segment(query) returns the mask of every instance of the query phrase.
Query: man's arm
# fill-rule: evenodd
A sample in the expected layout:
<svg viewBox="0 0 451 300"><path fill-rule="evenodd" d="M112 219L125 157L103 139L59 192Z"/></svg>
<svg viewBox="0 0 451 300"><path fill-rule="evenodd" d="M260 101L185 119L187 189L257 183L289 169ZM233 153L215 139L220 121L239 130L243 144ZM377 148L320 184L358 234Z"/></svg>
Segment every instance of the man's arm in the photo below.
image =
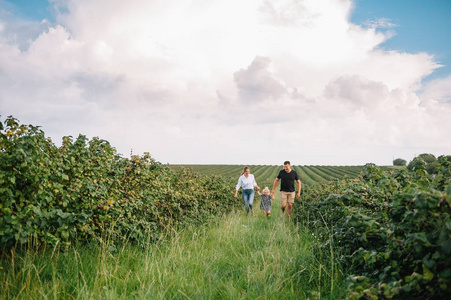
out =
<svg viewBox="0 0 451 300"><path fill-rule="evenodd" d="M276 178L274 182L273 187L271 192L271 196L273 196L279 180L279 178Z"/></svg>
<svg viewBox="0 0 451 300"><path fill-rule="evenodd" d="M301 183L299 179L297 181L298 185L298 189L297 198L300 198L301 187Z"/></svg>

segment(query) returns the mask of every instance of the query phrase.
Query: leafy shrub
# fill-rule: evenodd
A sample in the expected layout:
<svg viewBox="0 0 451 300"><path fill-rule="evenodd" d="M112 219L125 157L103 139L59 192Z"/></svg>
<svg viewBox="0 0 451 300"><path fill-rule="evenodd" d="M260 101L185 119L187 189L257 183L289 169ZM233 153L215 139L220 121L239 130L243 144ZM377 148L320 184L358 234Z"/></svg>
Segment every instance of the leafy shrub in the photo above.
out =
<svg viewBox="0 0 451 300"><path fill-rule="evenodd" d="M430 174L437 174L437 170L438 164L437 159L433 154L423 153L414 158L407 166L407 167L409 171L413 171L419 167L423 168Z"/></svg>
<svg viewBox="0 0 451 300"><path fill-rule="evenodd" d="M425 170L425 162L419 157L411 174L404 169L384 171L372 164L366 166L359 178L332 182L316 190L305 190L303 194L303 206L296 211L295 220L305 224L319 233L319 242L324 250L323 255L327 255L331 244L338 252L333 257L353 274L348 279L350 298L395 298L422 299L443 297L451 294L451 220L450 216L451 194L451 164L444 156L437 159L437 175L431 176Z"/></svg>
<svg viewBox="0 0 451 300"><path fill-rule="evenodd" d="M406 160L400 158L396 158L398 159L393 160L393 165L396 166L406 166L407 162Z"/></svg>
<svg viewBox="0 0 451 300"><path fill-rule="evenodd" d="M432 154L427 153L423 153L423 154L418 155L418 157L422 158L427 164L432 163L437 161L437 158Z"/></svg>
<svg viewBox="0 0 451 300"><path fill-rule="evenodd" d="M61 147L55 146L39 127L22 125L12 117L8 117L0 128L0 250L23 244L47 242L53 244L61 243L68 245L74 242L102 241L107 238L116 242L125 239L140 242L158 239L162 232L171 227L205 222L211 215L228 212L240 203L227 196L233 189L233 184L224 181L218 177L205 177L184 169L175 171L153 160L148 153L141 156L133 156L129 159L121 157L108 142L97 138L89 140L81 134L75 141L70 137L64 137Z"/></svg>

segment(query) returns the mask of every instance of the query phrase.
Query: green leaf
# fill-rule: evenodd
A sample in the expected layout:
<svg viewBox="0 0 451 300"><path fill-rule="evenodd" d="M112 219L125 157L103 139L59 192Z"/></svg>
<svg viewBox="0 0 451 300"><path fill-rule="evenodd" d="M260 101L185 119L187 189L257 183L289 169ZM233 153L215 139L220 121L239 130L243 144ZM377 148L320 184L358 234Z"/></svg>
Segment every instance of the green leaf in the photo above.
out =
<svg viewBox="0 0 451 300"><path fill-rule="evenodd" d="M65 239L67 239L69 236L69 232L67 231L62 231L61 233L61 237Z"/></svg>
<svg viewBox="0 0 451 300"><path fill-rule="evenodd" d="M448 185L446 188L446 193L447 195L446 200L450 206L451 204L451 185Z"/></svg>
<svg viewBox="0 0 451 300"><path fill-rule="evenodd" d="M447 255L451 254L451 240L450 233L449 229L446 228L445 230L445 228L441 230L439 236L438 244L441 248L443 252Z"/></svg>
<svg viewBox="0 0 451 300"><path fill-rule="evenodd" d="M422 265L423 269L423 281L427 282L431 281L434 277L434 275L425 265L425 264Z"/></svg>

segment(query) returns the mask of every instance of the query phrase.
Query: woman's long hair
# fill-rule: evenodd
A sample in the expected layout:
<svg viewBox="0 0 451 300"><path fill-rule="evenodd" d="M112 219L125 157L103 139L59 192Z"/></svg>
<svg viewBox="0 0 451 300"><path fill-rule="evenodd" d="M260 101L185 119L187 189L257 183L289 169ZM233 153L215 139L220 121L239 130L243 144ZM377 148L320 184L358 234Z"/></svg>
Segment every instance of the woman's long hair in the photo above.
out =
<svg viewBox="0 0 451 300"><path fill-rule="evenodd" d="M250 168L247 166L245 166L242 173L240 174L243 175L246 171L247 170Z"/></svg>

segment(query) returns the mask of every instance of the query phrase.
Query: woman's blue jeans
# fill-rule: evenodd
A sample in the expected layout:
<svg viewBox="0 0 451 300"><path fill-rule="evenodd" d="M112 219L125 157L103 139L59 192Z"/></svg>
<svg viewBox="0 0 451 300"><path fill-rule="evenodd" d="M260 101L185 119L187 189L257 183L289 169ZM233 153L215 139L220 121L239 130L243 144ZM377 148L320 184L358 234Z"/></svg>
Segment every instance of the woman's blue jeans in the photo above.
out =
<svg viewBox="0 0 451 300"><path fill-rule="evenodd" d="M243 201L245 206L246 213L249 214L249 210L253 210L254 191L254 189L243 189L242 192Z"/></svg>

